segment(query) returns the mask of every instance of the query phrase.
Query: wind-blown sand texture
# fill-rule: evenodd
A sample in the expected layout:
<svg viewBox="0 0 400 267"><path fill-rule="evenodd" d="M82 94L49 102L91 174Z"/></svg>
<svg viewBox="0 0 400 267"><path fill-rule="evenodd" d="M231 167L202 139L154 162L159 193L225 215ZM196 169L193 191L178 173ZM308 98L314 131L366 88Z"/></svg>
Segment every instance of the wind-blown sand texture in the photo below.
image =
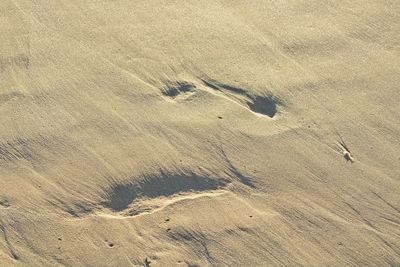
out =
<svg viewBox="0 0 400 267"><path fill-rule="evenodd" d="M0 0L0 266L270 266L398 266L400 261L400 1L396 0L306 0L137 1L133 0Z"/></svg>

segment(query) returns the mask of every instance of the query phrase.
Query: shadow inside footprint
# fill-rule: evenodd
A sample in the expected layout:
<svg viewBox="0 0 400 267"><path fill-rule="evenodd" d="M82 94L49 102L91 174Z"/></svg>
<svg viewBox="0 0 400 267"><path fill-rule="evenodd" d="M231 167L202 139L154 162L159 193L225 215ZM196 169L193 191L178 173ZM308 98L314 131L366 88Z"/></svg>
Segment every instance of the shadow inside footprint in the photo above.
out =
<svg viewBox="0 0 400 267"><path fill-rule="evenodd" d="M178 81L180 82L175 82L173 83L171 82L167 84L165 89L162 91L163 95L171 98L174 99L181 95L183 95L192 91L195 87L195 85L191 83L182 81Z"/></svg>
<svg viewBox="0 0 400 267"><path fill-rule="evenodd" d="M281 102L272 96L256 96L253 100L252 102L248 102L248 105L250 109L254 112L266 115L270 117L271 118L273 118L277 112L277 105Z"/></svg>
<svg viewBox="0 0 400 267"><path fill-rule="evenodd" d="M193 174L189 175L161 173L161 175L147 177L137 184L118 184L111 188L111 189L108 193L108 200L103 204L107 207L115 211L121 211L126 209L132 203L141 197L154 198L162 196L169 196L181 192L198 191L215 190L226 185L230 181L223 179L218 179L216 180L200 176Z"/></svg>
<svg viewBox="0 0 400 267"><path fill-rule="evenodd" d="M284 103L280 99L270 93L266 95L254 95L241 88L239 88L228 85L215 82L209 82L202 79L202 82L208 87L216 91L218 91L233 99L243 105L247 105L247 106L251 111L273 118L278 111L276 106L281 105Z"/></svg>

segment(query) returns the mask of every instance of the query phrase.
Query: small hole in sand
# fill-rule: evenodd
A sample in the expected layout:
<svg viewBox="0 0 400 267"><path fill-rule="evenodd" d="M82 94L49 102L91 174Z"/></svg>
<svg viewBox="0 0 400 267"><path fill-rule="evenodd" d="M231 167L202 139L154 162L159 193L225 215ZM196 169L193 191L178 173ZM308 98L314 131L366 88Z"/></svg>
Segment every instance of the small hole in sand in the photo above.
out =
<svg viewBox="0 0 400 267"><path fill-rule="evenodd" d="M113 243L109 243L108 245L110 248L114 247L114 244Z"/></svg>

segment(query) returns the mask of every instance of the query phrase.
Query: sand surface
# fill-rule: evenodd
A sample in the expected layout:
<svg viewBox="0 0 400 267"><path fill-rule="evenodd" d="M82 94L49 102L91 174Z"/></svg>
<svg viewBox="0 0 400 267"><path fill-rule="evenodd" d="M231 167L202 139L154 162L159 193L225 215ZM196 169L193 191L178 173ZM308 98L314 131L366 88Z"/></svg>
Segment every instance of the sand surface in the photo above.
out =
<svg viewBox="0 0 400 267"><path fill-rule="evenodd" d="M399 266L400 260L400 1L396 0L269 0L168 1L164 0L0 0L0 266L146 266L172 266Z"/></svg>

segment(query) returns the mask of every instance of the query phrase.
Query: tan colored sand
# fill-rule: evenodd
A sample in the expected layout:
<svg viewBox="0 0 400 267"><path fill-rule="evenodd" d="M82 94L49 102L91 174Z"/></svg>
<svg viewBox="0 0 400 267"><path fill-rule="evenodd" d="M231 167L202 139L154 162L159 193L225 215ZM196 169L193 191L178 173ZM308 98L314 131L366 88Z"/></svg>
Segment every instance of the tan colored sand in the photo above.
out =
<svg viewBox="0 0 400 267"><path fill-rule="evenodd" d="M0 0L0 266L144 266L146 257L152 266L387 266L400 264L400 3L395 0L318 1L314 0L184 1L80 0Z"/></svg>

